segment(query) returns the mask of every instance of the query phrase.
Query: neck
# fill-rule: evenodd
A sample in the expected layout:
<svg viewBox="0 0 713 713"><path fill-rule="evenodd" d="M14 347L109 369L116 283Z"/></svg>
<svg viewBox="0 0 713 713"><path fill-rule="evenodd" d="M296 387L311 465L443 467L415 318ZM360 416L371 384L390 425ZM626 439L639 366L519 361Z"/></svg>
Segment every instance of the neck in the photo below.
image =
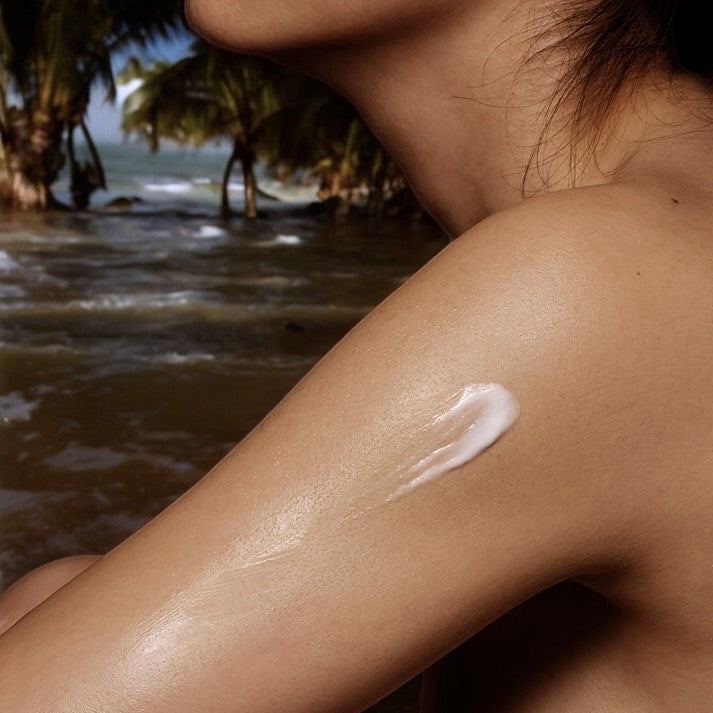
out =
<svg viewBox="0 0 713 713"><path fill-rule="evenodd" d="M524 65L537 30L532 23L532 8L544 3L494 2L463 3L464 8L424 27L384 41L374 37L366 44L302 50L278 59L326 83L345 96L356 106L378 138L392 152L420 201L450 235L457 236L486 216L522 201L523 194L567 188L611 182L625 165L627 180L637 172L635 156L643 145L642 140L653 135L651 116L667 115L664 137L671 134L671 122L682 116L681 108L657 94L657 106L618 113L616 128L609 132L601 159L574 178L569 171L569 152L547 140L539 147L538 157L552 157L532 171L526 170L543 131L543 108L555 90L558 77L557 65L543 67L544 59ZM555 123L547 135L566 136ZM652 157L648 151L645 164L650 168Z"/></svg>

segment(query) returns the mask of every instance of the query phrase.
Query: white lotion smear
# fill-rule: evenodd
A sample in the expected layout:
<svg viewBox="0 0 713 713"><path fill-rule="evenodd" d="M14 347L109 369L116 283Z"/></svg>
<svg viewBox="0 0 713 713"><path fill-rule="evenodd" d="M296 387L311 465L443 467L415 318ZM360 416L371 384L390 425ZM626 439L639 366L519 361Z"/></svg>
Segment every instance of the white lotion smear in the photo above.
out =
<svg viewBox="0 0 713 713"><path fill-rule="evenodd" d="M518 399L505 387L496 383L476 383L467 385L443 401L426 423L415 426L408 445L403 446L399 453L393 453L394 467L385 471L367 491L353 503L349 513L340 521L340 527L380 507L391 503L469 462L493 444L511 428L520 415Z"/></svg>
<svg viewBox="0 0 713 713"><path fill-rule="evenodd" d="M458 468L474 458L498 440L517 420L519 413L519 405L515 396L503 386L495 383L469 384L448 400L443 411L434 418L432 424L422 430L424 444L428 444L428 449L399 472L400 480L408 480L390 495L386 500L393 500L453 469Z"/></svg>

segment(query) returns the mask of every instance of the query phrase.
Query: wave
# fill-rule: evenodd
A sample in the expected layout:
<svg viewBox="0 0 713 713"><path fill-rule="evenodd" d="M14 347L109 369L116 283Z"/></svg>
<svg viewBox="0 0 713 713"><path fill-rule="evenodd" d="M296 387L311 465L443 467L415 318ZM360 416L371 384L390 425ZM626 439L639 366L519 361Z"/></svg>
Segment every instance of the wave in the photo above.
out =
<svg viewBox="0 0 713 713"><path fill-rule="evenodd" d="M193 236L199 238L213 238L222 237L226 235L226 231L220 227L208 224L204 225L200 225L197 230L197 231L193 233Z"/></svg>
<svg viewBox="0 0 713 713"><path fill-rule="evenodd" d="M150 369L156 366L191 366L215 369L229 368L232 373L243 372L259 372L279 370L303 370L311 366L320 354L299 354L270 351L261 353L253 348L246 352L239 353L238 346L228 352L217 349L213 352L205 351L182 352L178 349L162 351L160 346L148 344L141 350L121 339L109 345L98 341L93 347L82 344L71 347L66 345L46 344L0 343L0 354L11 354L18 358L59 357L75 358L92 365L88 372L91 379L112 374L124 374L130 371ZM18 420L17 416L23 415L22 405L17 403L18 410L7 414ZM27 402L33 410L40 402ZM0 408L0 420L3 413ZM52 389L47 387L49 393Z"/></svg>
<svg viewBox="0 0 713 713"><path fill-rule="evenodd" d="M299 245L304 241L299 236L295 235L278 234L275 238L275 242L285 245Z"/></svg>
<svg viewBox="0 0 713 713"><path fill-rule="evenodd" d="M91 447L78 444L69 444L61 451L43 459L42 463L51 468L67 469L76 472L90 471L94 472L98 470L111 469L131 461L133 457L131 454L117 451L109 447Z"/></svg>
<svg viewBox="0 0 713 713"><path fill-rule="evenodd" d="M110 470L134 462L143 462L155 467L159 467L179 474L192 473L196 470L194 465L184 460L179 460L163 453L157 453L140 446L130 447L121 451L108 446L93 446L85 445L79 442L73 442L64 446L62 450L43 459L42 463L49 468L53 469L68 470L72 472L95 472L103 470Z"/></svg>
<svg viewBox="0 0 713 713"><path fill-rule="evenodd" d="M65 344L52 343L46 344L31 344L8 342L4 341L0 343L0 352L10 352L19 356L40 356L47 355L54 356L67 355L71 356L77 354L77 350Z"/></svg>
<svg viewBox="0 0 713 713"><path fill-rule="evenodd" d="M5 250L0 250L0 274L4 278L0 288L0 297L13 298L24 296L28 293L22 284L12 284L19 282L28 283L32 285L52 285L62 287L67 285L66 281L49 274L41 264L30 264L26 261L34 259L32 255L23 256L23 262L16 259ZM35 242L30 238L29 242Z"/></svg>
<svg viewBox="0 0 713 713"><path fill-rule="evenodd" d="M178 194L190 192L193 187L192 181L176 181L175 182L155 183L146 183L142 185L142 189L151 192L162 192L174 194Z"/></svg>
<svg viewBox="0 0 713 713"><path fill-rule="evenodd" d="M156 355L148 360L154 363L173 365L193 364L216 360L216 355L209 353L187 353L169 352L164 354Z"/></svg>
<svg viewBox="0 0 713 713"><path fill-rule="evenodd" d="M145 309L156 309L180 307L196 302L198 294L189 290L182 290L165 293L112 294L86 299L71 300L63 304L54 302L46 303L25 304L31 309L35 306L41 309L46 309L51 314L73 312L131 311Z"/></svg>
<svg viewBox="0 0 713 713"><path fill-rule="evenodd" d="M270 275L254 276L241 276L231 277L229 281L231 285L238 285L246 287L263 287L280 288L304 286L311 284L312 280L307 277L301 276Z"/></svg>
<svg viewBox="0 0 713 713"><path fill-rule="evenodd" d="M20 298L26 295L28 293L23 288L17 285L8 284L4 283L5 284L0 284L0 298Z"/></svg>
<svg viewBox="0 0 713 713"><path fill-rule="evenodd" d="M32 401L25 399L20 391L14 391L0 396L0 422L6 424L19 421L31 421L32 413L39 406L39 401Z"/></svg>
<svg viewBox="0 0 713 713"><path fill-rule="evenodd" d="M296 246L303 243L303 239L299 235L285 234L279 234L267 240L260 240L250 243L254 247L262 247L287 246Z"/></svg>
<svg viewBox="0 0 713 713"><path fill-rule="evenodd" d="M0 273L6 273L10 272L15 271L21 268L20 264L5 250L0 250Z"/></svg>
<svg viewBox="0 0 713 713"><path fill-rule="evenodd" d="M229 321L256 321L285 318L334 321L356 320L370 311L374 305L362 306L354 305L314 304L219 303L201 299L197 293L187 290L165 293L123 294L104 295L100 297L70 300L66 302L31 302L21 301L11 304L0 304L0 315L24 316L69 315L85 313L99 314L131 313L137 316L153 316L157 313L193 314L208 319L217 319Z"/></svg>
<svg viewBox="0 0 713 713"><path fill-rule="evenodd" d="M68 499L74 497L72 493L59 491L33 491L3 488L0 492L0 515L6 516L14 513L36 508L37 504L41 502L50 502Z"/></svg>

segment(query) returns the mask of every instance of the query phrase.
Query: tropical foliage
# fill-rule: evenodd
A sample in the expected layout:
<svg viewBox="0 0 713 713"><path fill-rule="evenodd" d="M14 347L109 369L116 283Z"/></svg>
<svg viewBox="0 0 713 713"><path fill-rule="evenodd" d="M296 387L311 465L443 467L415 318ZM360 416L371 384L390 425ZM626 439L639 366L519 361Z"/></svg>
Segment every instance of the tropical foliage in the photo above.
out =
<svg viewBox="0 0 713 713"><path fill-rule="evenodd" d="M158 62L146 66L136 59L131 59L117 81L141 80L124 105L123 124L125 132L139 134L156 151L162 138L195 146L226 139L231 147L222 182L221 213L230 215L228 184L235 162L241 166L245 191L245 211L248 218L257 215L255 165L260 158L286 178L298 168L309 170L320 180L319 196L338 212L345 213L356 205L378 213L387 202L397 207L415 204L402 174L355 109L348 102L318 82L262 58L235 55L196 40L189 55L172 64ZM64 165L68 166L73 205L85 208L93 191L106 187L105 171L85 119L92 91L103 91L109 100L115 99L117 82L111 61L130 47L144 47L156 37L169 37L182 27L180 0L84 0L2 0L0 11L0 203L24 209L39 209L58 206L51 189ZM75 135L80 132L89 150L90 160L80 163L75 154Z"/></svg>
<svg viewBox="0 0 713 713"><path fill-rule="evenodd" d="M310 165L320 181L319 198L333 202L337 212L345 213L355 204L364 206L369 213L382 213L387 199L398 208L412 207L417 204L398 166L374 135L354 107L339 95L325 89L313 92L309 101L301 110L301 115L288 122L292 129L283 134L286 145L281 147L282 155L289 158L290 165Z"/></svg>
<svg viewBox="0 0 713 713"><path fill-rule="evenodd" d="M231 148L223 177L221 193L221 214L226 218L230 213L228 194L229 179L235 162L241 163L245 196L245 216L257 216L254 164L259 157L278 168L283 178L299 167L311 167L320 179L320 198L335 199L338 209L344 211L361 198L376 204L383 204L386 186L406 187L399 171L353 107L326 87L285 67L261 58L232 54L198 40L193 46L191 54L174 64L157 63L147 68L137 59L131 59L119 81L141 80L141 85L127 99L124 105L123 129L128 133L135 133L146 139L153 150L158 150L162 138L193 146L224 138L230 142Z"/></svg>
<svg viewBox="0 0 713 713"><path fill-rule="evenodd" d="M165 36L180 23L176 0L83 0L3 0L0 10L0 135L2 142L0 161L0 200L20 208L44 208L57 204L50 190L68 154L74 203L85 206L92 191L106 183L98 153L84 121L91 91L99 85L111 100L116 92L111 60L113 53L131 44L144 45L157 35ZM81 166L73 156L74 132L79 127L90 149L92 160Z"/></svg>
<svg viewBox="0 0 713 713"><path fill-rule="evenodd" d="M120 81L141 80L141 86L130 94L124 103L123 128L127 133L136 133L146 139L153 150L157 150L161 139L169 139L182 144L200 146L209 141L227 139L232 146L223 177L221 196L221 213L225 217L229 216L228 187L229 179L236 160L242 167L245 195L246 217L257 216L256 196L257 190L254 165L259 156L274 160L281 152L282 135L290 131L283 119L290 109L305 103L300 91L307 86L307 80L300 75L260 58L242 56L225 52L202 41L195 41L190 55L171 65L160 62L146 69L136 58L131 60L120 77Z"/></svg>

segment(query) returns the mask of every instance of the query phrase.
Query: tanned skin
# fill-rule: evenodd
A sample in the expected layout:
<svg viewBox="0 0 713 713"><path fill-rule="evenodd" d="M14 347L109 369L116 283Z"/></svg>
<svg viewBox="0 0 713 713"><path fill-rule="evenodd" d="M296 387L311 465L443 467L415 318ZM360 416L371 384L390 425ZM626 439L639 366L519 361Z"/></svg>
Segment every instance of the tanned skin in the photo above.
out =
<svg viewBox="0 0 713 713"><path fill-rule="evenodd" d="M699 109L713 106L713 97L692 78L652 70L625 96L602 135L597 163L569 175L567 145L543 144L547 164L525 176L529 154L541 135L541 110L557 83L556 63L515 72L527 55L534 16L546 23L551 4L540 0L303 0L192 0L187 13L196 30L233 50L267 55L327 82L351 99L404 168L417 194L455 240L349 333L242 442L181 498L105 557L76 563L31 595L33 574L14 588L13 623L0 637L0 710L10 713L195 713L345 713L361 710L426 668L421 710L496 713L703 713L713 699L713 373L713 134ZM481 456L390 505L350 515L389 478L443 398L469 382L502 383L520 399L521 416L513 428Z"/></svg>

